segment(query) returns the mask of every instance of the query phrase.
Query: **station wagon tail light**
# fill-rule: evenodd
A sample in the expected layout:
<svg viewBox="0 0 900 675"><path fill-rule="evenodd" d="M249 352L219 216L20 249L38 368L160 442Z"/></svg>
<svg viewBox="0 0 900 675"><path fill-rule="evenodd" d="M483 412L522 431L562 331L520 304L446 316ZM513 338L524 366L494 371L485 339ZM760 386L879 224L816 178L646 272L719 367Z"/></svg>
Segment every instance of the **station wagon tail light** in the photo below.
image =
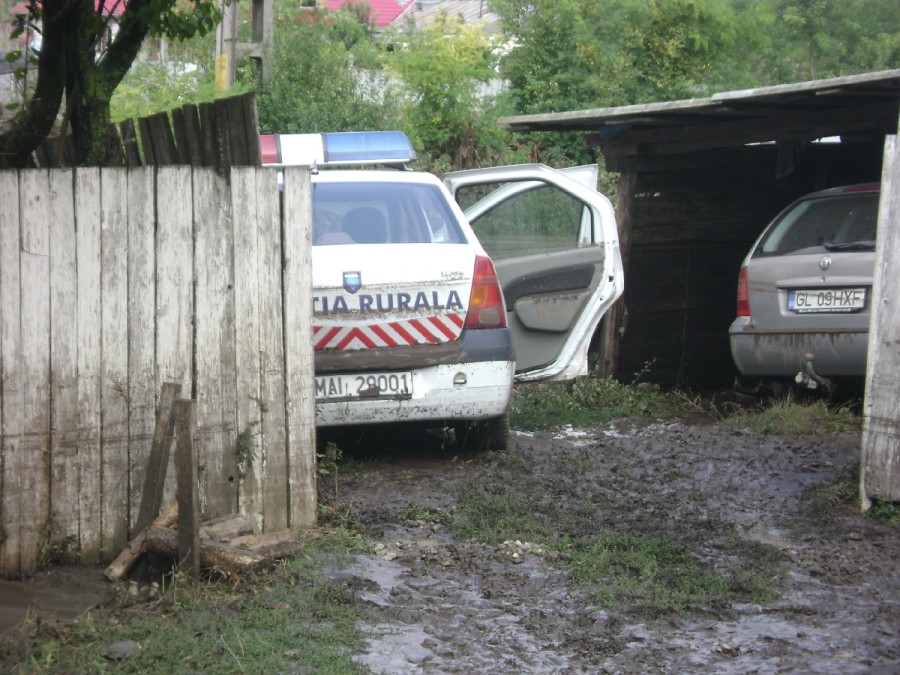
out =
<svg viewBox="0 0 900 675"><path fill-rule="evenodd" d="M487 256L476 256L472 287L465 324L465 329L481 329L502 328L506 327L506 314L500 285L492 262Z"/></svg>
<svg viewBox="0 0 900 675"><path fill-rule="evenodd" d="M748 266L743 266L740 271L737 294L737 317L747 317L751 316L749 299L748 276Z"/></svg>

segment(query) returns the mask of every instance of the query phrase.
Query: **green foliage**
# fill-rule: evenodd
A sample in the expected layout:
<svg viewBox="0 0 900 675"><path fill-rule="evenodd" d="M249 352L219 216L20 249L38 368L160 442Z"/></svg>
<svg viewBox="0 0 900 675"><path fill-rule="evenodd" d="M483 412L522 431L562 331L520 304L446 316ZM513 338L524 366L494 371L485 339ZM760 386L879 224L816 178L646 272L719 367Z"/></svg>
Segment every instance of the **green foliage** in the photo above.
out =
<svg viewBox="0 0 900 675"><path fill-rule="evenodd" d="M603 379L589 376L575 379L569 382L517 385L514 394L511 418L513 427L519 429L553 429L568 425L579 427L595 426L617 418L637 417L648 418L679 414L694 414L698 412L696 406L684 397L661 392L658 388L644 385L630 386L611 379Z"/></svg>
<svg viewBox="0 0 900 675"><path fill-rule="evenodd" d="M734 427L748 427L760 433L771 434L818 434L859 433L861 429L861 418L846 406L831 408L824 400L798 401L791 396L771 401L758 408L739 411L727 418L726 423Z"/></svg>
<svg viewBox="0 0 900 675"><path fill-rule="evenodd" d="M385 63L398 77L405 96L402 114L404 128L416 147L422 151L420 165L437 173L450 169L468 168L493 163L503 147L503 137L497 124L499 112L495 99L480 94L480 90L489 85L496 76L496 58L494 46L477 26L465 25L461 20L442 15L436 23L422 30L416 30L410 25L406 33L395 37L396 46Z"/></svg>
<svg viewBox="0 0 900 675"><path fill-rule="evenodd" d="M274 45L270 67L270 81L265 84L256 82L254 73L244 70L239 81L259 87L257 100L260 127L263 132L296 133L391 128L394 108L391 82L371 66L377 66L377 52L366 36L366 27L350 12L328 12L317 10L299 9L291 5L278 4ZM370 66L364 71L358 66Z"/></svg>
<svg viewBox="0 0 900 675"><path fill-rule="evenodd" d="M69 625L53 624L34 625L29 631L10 631L0 639L0 663L18 664L18 672L102 672L113 667L104 655L108 644L129 639L141 645L132 656L114 667L124 672L292 672L347 673L366 672L351 659L351 653L363 645L358 625L363 617L351 590L322 574L324 555L333 563L340 555L365 551L358 536L339 531L324 533L305 547L302 554L283 562L278 568L255 579L243 579L238 590L223 582L200 584L173 577L156 601L108 616L90 615Z"/></svg>
<svg viewBox="0 0 900 675"><path fill-rule="evenodd" d="M875 500L867 514L871 517L879 519L891 524L900 524L900 507L897 503Z"/></svg>

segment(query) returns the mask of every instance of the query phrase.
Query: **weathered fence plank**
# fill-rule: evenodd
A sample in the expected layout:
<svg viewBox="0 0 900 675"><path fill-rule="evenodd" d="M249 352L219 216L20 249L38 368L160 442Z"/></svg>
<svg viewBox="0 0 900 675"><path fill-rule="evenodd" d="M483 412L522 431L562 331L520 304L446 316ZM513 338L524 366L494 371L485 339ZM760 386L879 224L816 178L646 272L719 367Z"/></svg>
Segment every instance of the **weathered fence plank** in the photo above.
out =
<svg viewBox="0 0 900 675"><path fill-rule="evenodd" d="M236 428L236 375L233 343L225 337L235 334L233 258L233 234L227 181L210 171L194 172L195 285L197 302L195 310L195 328L196 392L198 427L196 447L204 470L201 478L205 500L202 506L206 517L214 517L234 512L236 508L239 474L236 448L239 434L246 430Z"/></svg>
<svg viewBox="0 0 900 675"><path fill-rule="evenodd" d="M22 410L21 473L19 480L27 500L27 509L37 514L45 514L45 518L24 517L20 527L21 561L22 570L28 574L34 573L38 563L37 556L45 526L50 522L49 498L50 422L50 279L49 176L47 171L26 171L21 173L19 202L21 206L21 333Z"/></svg>
<svg viewBox="0 0 900 675"><path fill-rule="evenodd" d="M104 169L101 175L101 273L102 425L101 429L102 477L102 547L105 552L113 552L127 539L129 510L128 499L129 475L128 448L128 253L128 234L127 169Z"/></svg>
<svg viewBox="0 0 900 675"><path fill-rule="evenodd" d="M0 172L0 203L4 204L0 212L0 422L2 429L0 451L0 533L4 542L0 552L0 574L7 578L20 575L22 543L20 529L24 518L28 513L27 495L24 490L23 477L24 460L22 442L23 420L23 373L19 366L21 337L19 317L21 313L20 234L20 214L18 173L10 171Z"/></svg>
<svg viewBox="0 0 900 675"><path fill-rule="evenodd" d="M100 175L99 168L79 169L75 174L75 217L76 221L77 297L78 389L79 449L78 454L79 500L77 507L81 533L82 559L87 562L98 561L101 555L101 522L102 462L100 446L101 396L101 262Z"/></svg>
<svg viewBox="0 0 900 675"><path fill-rule="evenodd" d="M73 327L77 325L77 303L73 301L77 287L76 242L73 171L56 169L49 171L50 287L51 393L51 428L56 431L51 438L50 509L52 516L51 536L62 544L77 543L80 525L77 510L70 507L79 501L79 468L77 334ZM73 552L71 558L77 558Z"/></svg>
<svg viewBox="0 0 900 675"><path fill-rule="evenodd" d="M261 398L260 381L259 345L260 341L258 269L260 239L264 236L257 223L256 174L253 170L232 169L230 176L233 232L234 306L235 326L236 422L238 433L237 459L240 477L238 497L239 511L251 517L256 532L262 531L263 521L260 464L264 450L262 442L261 426L265 411L269 403Z"/></svg>
<svg viewBox="0 0 900 675"><path fill-rule="evenodd" d="M157 193L166 197L157 201L156 313L156 372L155 391L160 391L164 382L180 382L184 397L192 397L193 318L193 234L191 172L189 167L164 167L157 171ZM167 482L163 498L165 504L175 500L174 482ZM173 471L174 461L172 457L168 468Z"/></svg>
<svg viewBox="0 0 900 675"><path fill-rule="evenodd" d="M897 278L900 266L900 143L897 136L888 136L885 144L881 194L879 209L876 260L873 284L873 298L870 322L860 481L861 502L864 509L870 508L872 498L888 501L900 501L900 400L897 395L900 390L900 300L897 296Z"/></svg>
<svg viewBox="0 0 900 675"><path fill-rule="evenodd" d="M144 481L156 419L156 400L157 394L155 366L155 270L156 266L155 245L155 184L153 171L129 171L127 184L128 224L127 266L128 270L128 454L129 461L128 476L130 511L128 522L130 534L134 530L142 501Z"/></svg>
<svg viewBox="0 0 900 675"><path fill-rule="evenodd" d="M276 531L289 527L288 511L284 508L289 496L288 465L288 450L286 437L285 394L285 365L283 336L282 275L282 244L279 199L259 199L257 203L257 224L260 234L258 276L258 314L260 329L260 396L269 408L261 423L261 456L257 467L262 484L263 511L265 531ZM277 194L276 173L274 169L256 170L258 194Z"/></svg>
<svg viewBox="0 0 900 675"><path fill-rule="evenodd" d="M288 459L290 527L296 528L313 525L316 511L314 377L311 325L310 321L312 296L303 280L311 278L311 243L312 201L308 167L285 167L284 172L284 290L286 418Z"/></svg>

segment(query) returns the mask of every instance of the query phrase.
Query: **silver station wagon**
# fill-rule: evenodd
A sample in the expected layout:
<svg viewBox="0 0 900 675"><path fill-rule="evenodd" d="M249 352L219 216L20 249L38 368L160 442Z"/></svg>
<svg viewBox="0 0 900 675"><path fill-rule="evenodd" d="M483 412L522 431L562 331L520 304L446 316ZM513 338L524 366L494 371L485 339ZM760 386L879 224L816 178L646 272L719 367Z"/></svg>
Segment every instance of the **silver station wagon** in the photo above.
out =
<svg viewBox="0 0 900 675"><path fill-rule="evenodd" d="M764 230L745 259L740 272L737 299L737 317L729 329L731 354L745 386L771 382L777 390L790 381L809 388L833 385L835 379L865 377L879 197L879 184L833 188L807 195L788 206Z"/></svg>

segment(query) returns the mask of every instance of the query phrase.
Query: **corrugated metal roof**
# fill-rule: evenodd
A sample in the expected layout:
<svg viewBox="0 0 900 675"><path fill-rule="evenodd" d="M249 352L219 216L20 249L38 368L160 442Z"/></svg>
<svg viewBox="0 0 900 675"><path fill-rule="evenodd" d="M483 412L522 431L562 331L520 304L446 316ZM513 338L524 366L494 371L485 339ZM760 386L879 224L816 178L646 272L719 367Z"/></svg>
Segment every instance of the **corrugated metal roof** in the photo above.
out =
<svg viewBox="0 0 900 675"><path fill-rule="evenodd" d="M490 34L496 31L499 23L499 16L490 11L487 0L416 0L410 8L404 13L403 18L411 17L414 21L417 28L421 29L435 23L443 13L450 17L458 17L466 24L475 24L480 25L485 33Z"/></svg>
<svg viewBox="0 0 900 675"><path fill-rule="evenodd" d="M837 110L856 106L862 103L872 105L900 100L900 69L896 69L820 80L717 93L707 97L645 104L506 117L500 121L510 129L518 131L549 130L559 131L590 130L604 134L622 130L649 129L725 122L760 121L787 113L806 114L822 114Z"/></svg>

